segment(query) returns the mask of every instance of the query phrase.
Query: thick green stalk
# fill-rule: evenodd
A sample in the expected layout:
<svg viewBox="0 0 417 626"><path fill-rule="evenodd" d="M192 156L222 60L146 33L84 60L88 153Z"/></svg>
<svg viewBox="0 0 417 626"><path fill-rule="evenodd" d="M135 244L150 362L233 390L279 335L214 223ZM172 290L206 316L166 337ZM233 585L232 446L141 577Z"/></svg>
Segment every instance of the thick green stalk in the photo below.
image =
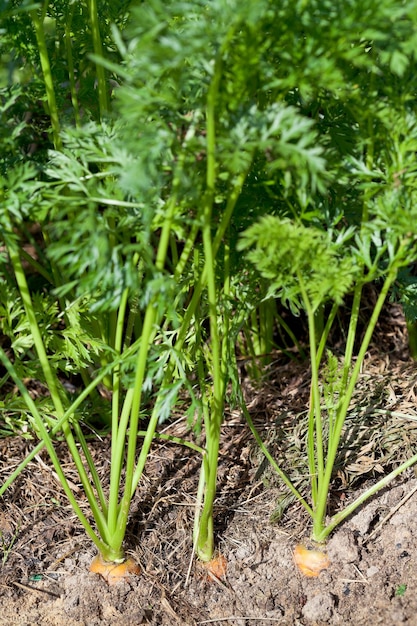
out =
<svg viewBox="0 0 417 626"><path fill-rule="evenodd" d="M126 318L128 299L128 289L125 289L122 295L121 301L119 306L116 324L114 345L114 349L117 355L120 355L122 351L124 326ZM119 413L120 395L120 365L116 365L113 370L112 393L112 434L117 439Z"/></svg>
<svg viewBox="0 0 417 626"><path fill-rule="evenodd" d="M52 133L54 146L56 150L62 150L62 145L61 134L58 111L55 94L54 86L49 58L42 21L39 16L37 10L32 10L30 14L34 25L38 48L45 87L51 123Z"/></svg>
<svg viewBox="0 0 417 626"><path fill-rule="evenodd" d="M126 395L118 427L115 445L112 449L112 460L116 465L110 489L111 506L109 510L109 531L112 537L111 544L115 553L122 554L122 545L126 530L131 500L136 486L137 474L135 470L136 452L143 384L145 379L148 355L157 330L158 307L154 296L148 305L145 313L136 364L134 385ZM177 201L177 191L180 183L183 163L181 159L173 185L173 193L167 205L167 211L160 237L155 263L156 271L162 272L165 265L170 240L172 224L176 209ZM137 465L141 475L152 441L158 421L156 411L150 420ZM123 495L120 504L116 505L116 494L119 490L120 484L120 470L125 450L126 435L127 437L127 447L125 467L125 482Z"/></svg>
<svg viewBox="0 0 417 626"><path fill-rule="evenodd" d="M103 54L102 44L100 32L99 21L97 6L97 0L88 0L88 5L94 52L97 58L102 59L104 55ZM97 85L99 100L100 118L102 119L108 111L109 107L105 71L103 66L98 60L96 63L96 69Z"/></svg>
<svg viewBox="0 0 417 626"><path fill-rule="evenodd" d="M310 347L310 359L314 359L314 367L312 361L312 377L310 399L310 405L308 419L308 458L311 486L311 492L313 508L315 508L317 501L320 482L324 472L324 465L321 475L318 474L316 466L316 454L315 439L316 427L322 434L322 424L320 406L320 395L318 374L328 336L330 331L339 306L334 303L328 317L319 342L316 348L317 333L316 333L314 312L310 309L308 315ZM324 464L324 450L321 434L317 443L317 445L322 452L322 459ZM316 421L317 406L318 407L320 419L318 425Z"/></svg>
<svg viewBox="0 0 417 626"><path fill-rule="evenodd" d="M319 541L323 533L327 504L328 495L335 461L343 428L356 383L360 373L365 356L384 303L391 287L396 278L398 269L397 264L393 264L385 280L374 309L362 342L351 376L341 403L338 409L332 437L329 441L325 472L318 495L317 507L314 513L312 539Z"/></svg>
<svg viewBox="0 0 417 626"><path fill-rule="evenodd" d="M133 393L131 397L131 407L129 413L129 433L127 437L127 447L125 467L125 482L124 491L116 519L116 526L111 525L109 529L112 534L111 544L115 553L123 553L122 546L126 530L133 488L134 469L136 457L137 435L139 424L140 409L142 394L142 389L146 373L147 361L149 349L155 335L156 307L153 301L148 306L145 316L140 347L136 363ZM117 463L124 455L124 437L121 441L120 431L118 439L119 448L114 452ZM115 490L117 486L111 485L111 489ZM120 485L118 483L117 492ZM109 560L117 560L112 558Z"/></svg>
<svg viewBox="0 0 417 626"><path fill-rule="evenodd" d="M213 302L213 314L210 318L211 355L213 362L213 397L204 414L205 422L207 455L203 458L203 472L206 488L204 494L204 504L199 514L198 531L198 538L196 546L197 554L201 560L208 561L213 557L214 547L214 533L213 508L216 492L217 474L221 424L223 419L225 384L227 373L229 330L229 320L227 313L223 316L222 325L222 335L221 339L218 324L218 299L215 287L214 265L213 267L213 278L208 281L210 306L210 294L217 299ZM224 265L223 296L226 300L230 294L230 250L228 240L225 244Z"/></svg>
<svg viewBox="0 0 417 626"><path fill-rule="evenodd" d="M213 549L213 535L212 510L216 489L218 453L218 441L220 424L222 420L222 410L223 399L221 396L221 402L213 407L214 417L220 422L215 433L210 426L210 419L207 414L205 418L206 428L206 435L210 444L217 436L217 441L211 447L211 457L209 451L203 458L203 466L201 470L204 474L204 483L210 481L210 489L205 494L205 507L200 517L201 508L198 504L195 513L194 532L195 536L194 543L201 559L208 560L212 557ZM210 248L209 255L212 264L216 256L227 229L237 201L240 195L248 170L237 175L230 192L222 218L212 241L207 227L206 236L206 245ZM209 268L207 258L201 275L195 284L192 298L187 308L176 343L176 351L181 350L186 338L190 325L198 307L203 289L208 284ZM214 143L210 153L212 160L209 165L213 168L207 181L212 183L214 190L215 176L215 139L213 136ZM211 288L212 297L216 298L216 289L214 281L214 272L211 276L212 283ZM166 370L164 382L172 371L173 363ZM210 127L212 134L215 130L213 109L213 121ZM218 398L224 393L218 391ZM211 205L206 206L206 210L211 209ZM208 132L207 137L207 142L210 136ZM222 370L217 366L216 371ZM206 195L205 202L209 199ZM199 532L197 537L196 528ZM202 480L200 476L200 485Z"/></svg>
<svg viewBox="0 0 417 626"><path fill-rule="evenodd" d="M201 275L197 277L193 287L193 294L190 302L186 310L178 335L175 345L176 352L181 351L186 340L189 329L199 304L202 293L207 281L207 269L204 265ZM247 170L237 176L233 182L233 187L229 194L225 209L220 223L217 229L213 242L213 255L216 256L226 231L247 175ZM170 382L175 365L174 361L171 360L165 372L161 386L162 389ZM192 250L192 244L186 254L182 254L179 260L179 264L182 268L181 273L185 267L186 262ZM197 235L193 227L192 232L189 237L188 242L192 243ZM178 280L181 274L179 274L178 265L173 276ZM133 348L130 348L126 351L128 352ZM199 266L196 262L195 266Z"/></svg>
<svg viewBox="0 0 417 626"><path fill-rule="evenodd" d="M69 14L65 22L65 33L64 37L69 79L70 86L71 100L73 106L75 123L76 127L79 128L81 124L81 120L79 106L75 75L74 63L72 51L71 28L73 14L74 12L75 2L70 8Z"/></svg>
<svg viewBox="0 0 417 626"><path fill-rule="evenodd" d="M220 432L220 427L223 415L223 378L221 364L221 345L218 324L218 296L216 283L215 260L211 230L211 222L216 180L216 123L215 119L216 105L221 73L221 61L219 57L215 65L214 75L207 95L206 126L207 165L206 174L206 190L203 206L203 225L202 232L208 295L213 387L213 393L205 425L207 450L205 479L206 487L204 497L204 501L199 524L199 534L196 548L197 554L201 560L207 561L212 558L214 550L213 523L213 507L216 491L217 472Z"/></svg>
<svg viewBox="0 0 417 626"><path fill-rule="evenodd" d="M319 368L319 362L317 356L317 341L315 319L315 311L312 306L305 287L303 278L300 273L298 276L301 293L308 320L310 352L311 376L310 410L309 415L308 438L308 454L313 510L315 510L317 503L317 498L320 491L324 473L324 463L323 430L320 401Z"/></svg>
<svg viewBox="0 0 417 626"><path fill-rule="evenodd" d="M209 411L207 387L206 366L202 336L201 322L202 322L201 316L197 313L194 318L195 327L196 363L196 368L198 379L198 386L201 399L201 409L203 421L205 425L209 423L210 418ZM199 535L201 511L203 506L206 481L206 477L209 471L207 457L207 439L205 454L202 456L199 480L196 497L196 503L194 513L193 538L193 543L194 549L196 549ZM199 264L199 253L197 249L194 252L194 273L197 277Z"/></svg>
<svg viewBox="0 0 417 626"><path fill-rule="evenodd" d="M119 443L119 419L120 397L120 364L114 365L112 383L112 416L111 420L112 426L110 477L110 484L108 510L107 522L111 533L116 526L117 520L119 489L122 469L122 457L118 447ZM115 350L117 354L121 354L123 342L123 334L128 298L128 290L126 289L122 296L117 318L115 337Z"/></svg>
<svg viewBox="0 0 417 626"><path fill-rule="evenodd" d="M223 401L224 393L223 374L221 366L221 345L217 317L217 291L215 285L215 279L214 260L211 255L211 240L207 241L208 237L206 232L205 241L205 249L206 263L213 266L208 272L208 293L210 313L210 328L213 387L213 393L205 422L207 455L205 465L206 469L205 474L206 489L204 496L204 503L199 522L199 536L197 544L197 554L204 562L212 558L214 549L213 526L213 507L216 491L218 456L219 450L220 428L223 417Z"/></svg>

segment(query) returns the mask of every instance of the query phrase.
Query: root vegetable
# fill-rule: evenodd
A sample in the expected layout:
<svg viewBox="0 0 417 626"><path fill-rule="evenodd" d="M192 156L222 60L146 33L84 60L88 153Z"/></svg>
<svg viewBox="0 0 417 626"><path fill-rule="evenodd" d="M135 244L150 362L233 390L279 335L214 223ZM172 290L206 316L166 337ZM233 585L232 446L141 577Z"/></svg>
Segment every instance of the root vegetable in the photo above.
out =
<svg viewBox="0 0 417 626"><path fill-rule="evenodd" d="M298 544L294 550L293 557L295 563L302 574L308 577L317 577L321 571L326 569L330 566L330 561L326 553L318 549L314 549Z"/></svg>
<svg viewBox="0 0 417 626"><path fill-rule="evenodd" d="M127 559L121 563L107 562L102 559L101 555L97 555L93 560L90 566L90 572L101 575L109 585L114 585L128 579L130 575L139 575L140 569L138 565L131 558Z"/></svg>
<svg viewBox="0 0 417 626"><path fill-rule="evenodd" d="M225 577L227 570L227 560L223 555L219 555L207 562L202 562L202 566L207 573L210 579L216 578L217 579L221 579Z"/></svg>

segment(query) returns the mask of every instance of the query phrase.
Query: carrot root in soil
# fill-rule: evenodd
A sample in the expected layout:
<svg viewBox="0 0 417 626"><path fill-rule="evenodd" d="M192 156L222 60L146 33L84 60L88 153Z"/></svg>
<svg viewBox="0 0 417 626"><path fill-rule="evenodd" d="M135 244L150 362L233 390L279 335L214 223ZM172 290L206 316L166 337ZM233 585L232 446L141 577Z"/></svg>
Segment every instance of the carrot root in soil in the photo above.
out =
<svg viewBox="0 0 417 626"><path fill-rule="evenodd" d="M138 565L130 558L119 564L118 563L108 562L104 561L100 555L97 555L93 560L90 566L90 572L101 575L109 585L114 585L128 579L130 575L139 575L140 569Z"/></svg>
<svg viewBox="0 0 417 626"><path fill-rule="evenodd" d="M304 576L311 577L317 577L321 571L327 569L330 564L327 554L317 549L310 549L303 545L299 544L295 547L293 555L294 561L300 571Z"/></svg>
<svg viewBox="0 0 417 626"><path fill-rule="evenodd" d="M209 561L201 563L209 578L221 579L225 577L227 570L227 562L226 558L222 555L218 555Z"/></svg>

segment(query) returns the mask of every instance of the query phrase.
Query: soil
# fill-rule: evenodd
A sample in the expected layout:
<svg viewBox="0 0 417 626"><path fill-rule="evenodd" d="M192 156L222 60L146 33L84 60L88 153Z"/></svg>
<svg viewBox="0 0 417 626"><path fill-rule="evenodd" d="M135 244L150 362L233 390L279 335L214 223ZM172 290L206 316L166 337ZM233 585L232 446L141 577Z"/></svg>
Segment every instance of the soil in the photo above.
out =
<svg viewBox="0 0 417 626"><path fill-rule="evenodd" d="M240 413L231 409L224 419L215 524L218 551L228 559L227 575L220 580L210 578L194 558L191 539L199 460L187 449L167 443L156 443L133 505L126 548L141 568L141 574L112 587L88 569L95 552L65 500L45 454L34 460L3 497L0 513L0 624L28 626L134 626L142 624L161 626L214 624L220 626L322 625L417 624L417 476L412 468L375 496L333 532L327 546L331 566L316 578L305 578L294 566L292 551L297 543L308 539L311 529L308 517L297 503L283 500L282 486L270 468L265 464ZM405 324L398 309L391 307L366 361L352 406L329 502L329 515L342 508L382 475L415 452L417 441L417 419L416 402L417 364L408 357ZM281 460L289 473L302 470L304 462L300 446L306 431L305 414L308 401L309 372L307 363L288 361L278 353L268 368L268 382L258 389L246 384L247 403L258 428L272 453ZM2 478L6 477L33 445L19 436L1 439ZM95 438L90 444L104 476L108 470L109 438ZM170 424L167 431L183 435L187 429L184 417ZM69 477L76 476L63 446L57 446Z"/></svg>

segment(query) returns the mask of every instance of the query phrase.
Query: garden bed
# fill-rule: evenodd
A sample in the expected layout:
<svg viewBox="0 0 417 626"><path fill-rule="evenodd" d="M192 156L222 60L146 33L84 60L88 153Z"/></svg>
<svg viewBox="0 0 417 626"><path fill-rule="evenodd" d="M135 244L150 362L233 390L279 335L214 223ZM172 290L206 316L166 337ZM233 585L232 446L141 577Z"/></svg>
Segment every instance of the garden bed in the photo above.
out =
<svg viewBox="0 0 417 626"><path fill-rule="evenodd" d="M305 578L296 570L291 553L298 540L309 535L309 521L299 505L290 503L279 521L273 522L282 493L280 483L263 461L240 414L231 410L224 422L219 471L219 484L215 518L218 550L228 559L227 577L213 582L193 557L192 538L193 512L198 476L198 459L187 449L162 442L156 443L133 504L127 541L128 551L141 566L141 575L111 588L101 578L87 571L95 551L70 509L44 455L33 461L3 498L0 522L3 550L0 595L0 624L91 626L105 624L162 626L212 624L221 626L341 624L411 624L417 611L415 572L417 563L417 480L412 469L371 500L332 534L327 548L332 565L317 578ZM416 448L417 427L415 403L417 367L407 356L405 326L395 306L383 320L360 380L352 412L352 421L361 406L362 418L348 439L351 459L336 478L329 506L336 510L353 499L377 477ZM281 455L284 443L291 462L297 464L295 439L303 434L303 406L308 402L308 365L285 361L278 354L270 368L268 384L258 391L246 386L251 414L272 452ZM19 438L6 438L0 442L4 476L23 458L31 443ZM109 438L96 439L92 445L94 457L101 460L101 472L109 471ZM186 431L185 419L170 424L169 431L180 436ZM69 460L64 465L70 479L73 471ZM368 438L361 437L364 427Z"/></svg>

